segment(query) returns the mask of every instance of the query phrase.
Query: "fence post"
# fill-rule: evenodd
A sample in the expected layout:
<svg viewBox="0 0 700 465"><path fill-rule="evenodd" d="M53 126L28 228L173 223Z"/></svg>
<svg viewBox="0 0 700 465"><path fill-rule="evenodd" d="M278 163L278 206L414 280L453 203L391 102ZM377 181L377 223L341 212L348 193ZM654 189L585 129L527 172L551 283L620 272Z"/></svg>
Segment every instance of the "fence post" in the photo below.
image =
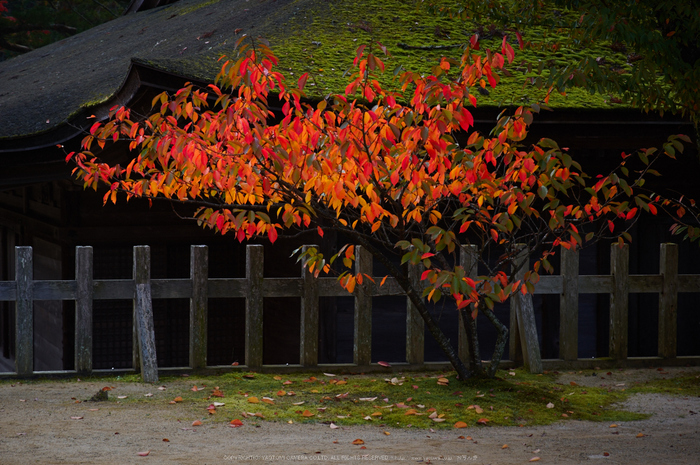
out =
<svg viewBox="0 0 700 465"><path fill-rule="evenodd" d="M318 365L319 312L319 294L318 281L311 270L304 266L301 271L303 280L302 287L301 306L300 365L307 367L313 367ZM301 253L305 253L311 248L319 249L317 245L304 245Z"/></svg>
<svg viewBox="0 0 700 465"><path fill-rule="evenodd" d="M248 286L248 290L246 298L245 345L245 356L246 364L249 369L255 369L262 366L263 358L263 283L264 261L264 247L261 245L248 245L246 248L246 275Z"/></svg>
<svg viewBox="0 0 700 465"><path fill-rule="evenodd" d="M158 381L158 371L154 330L150 273L151 263L149 246L135 246L133 250L133 276L135 287L134 312L134 318L137 331L138 347L141 371L143 382L154 383Z"/></svg>
<svg viewBox="0 0 700 465"><path fill-rule="evenodd" d="M364 279L363 284L355 286L354 333L354 346L353 351L355 365L368 365L371 363L372 309L372 297L370 291L370 280ZM355 267L356 274L366 274L370 276L373 274L372 255L360 246L355 246L355 252L356 256Z"/></svg>
<svg viewBox="0 0 700 465"><path fill-rule="evenodd" d="M610 296L610 329L609 356L616 360L623 360L627 358L628 350L628 310L629 288L629 245L625 244L621 247L616 243L611 245L611 274L613 275L614 285L613 293Z"/></svg>
<svg viewBox="0 0 700 465"><path fill-rule="evenodd" d="M15 365L18 376L29 376L33 374L33 364L34 360L33 349L33 260L32 247L15 247L15 259L16 303L15 307L16 331Z"/></svg>
<svg viewBox="0 0 700 465"><path fill-rule="evenodd" d="M537 330L532 299L530 294L524 295L518 291L511 299L511 323L515 313L524 365L532 373L542 373L543 369L538 339ZM518 250L515 265L518 269L515 276L515 280L523 280L529 258L529 252L526 246L519 244L517 246Z"/></svg>
<svg viewBox="0 0 700 465"><path fill-rule="evenodd" d="M415 364L424 364L424 345L425 335L424 322L418 310L412 302L407 296L406 339L406 358L408 363ZM420 291L422 288L420 277L424 269L422 265L409 265L408 268L409 279L411 286Z"/></svg>
<svg viewBox="0 0 700 465"><path fill-rule="evenodd" d="M579 262L579 253L578 249L567 249L561 246L561 272L563 288L560 297L560 320L559 343L559 358L568 361L573 361L578 359L578 321L579 315L578 292Z"/></svg>
<svg viewBox="0 0 700 465"><path fill-rule="evenodd" d="M663 289L659 301L659 328L658 351L660 357L665 358L675 358L677 355L677 302L678 294L678 248L677 244L669 243L660 245L660 273L663 277Z"/></svg>
<svg viewBox="0 0 700 465"><path fill-rule="evenodd" d="M76 289L76 297L75 306L76 310L75 333L75 369L78 374L88 374L92 372L93 328L93 247L77 246L76 251L75 267Z"/></svg>
<svg viewBox="0 0 700 465"><path fill-rule="evenodd" d="M477 275L477 267L478 263L477 256L477 246L474 244L469 244L461 247L459 258L459 263L465 271L465 276L475 279ZM458 357L464 362L468 361L470 357L468 338L465 328L461 311L458 311L458 318L459 325L458 332Z"/></svg>
<svg viewBox="0 0 700 465"><path fill-rule="evenodd" d="M190 300L190 329L189 352L189 364L192 369L199 369L207 367L207 348L208 298L208 247L204 245L192 245L190 252L190 279L192 283L192 294Z"/></svg>

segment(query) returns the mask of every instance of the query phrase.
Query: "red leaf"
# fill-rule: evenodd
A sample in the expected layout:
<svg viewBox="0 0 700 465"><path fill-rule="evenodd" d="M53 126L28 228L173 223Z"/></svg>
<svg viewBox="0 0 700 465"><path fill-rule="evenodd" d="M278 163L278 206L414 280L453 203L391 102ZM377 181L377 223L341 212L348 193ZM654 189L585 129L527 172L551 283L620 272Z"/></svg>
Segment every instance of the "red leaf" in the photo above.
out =
<svg viewBox="0 0 700 465"><path fill-rule="evenodd" d="M243 426L244 425L242 421L239 419L235 419L231 421L229 426L234 428Z"/></svg>
<svg viewBox="0 0 700 465"><path fill-rule="evenodd" d="M317 231L320 237L323 237L324 235L324 233L320 226L318 226L317 229Z"/></svg>
<svg viewBox="0 0 700 465"><path fill-rule="evenodd" d="M384 367L391 367L391 366L388 362L382 361L378 361L377 364Z"/></svg>

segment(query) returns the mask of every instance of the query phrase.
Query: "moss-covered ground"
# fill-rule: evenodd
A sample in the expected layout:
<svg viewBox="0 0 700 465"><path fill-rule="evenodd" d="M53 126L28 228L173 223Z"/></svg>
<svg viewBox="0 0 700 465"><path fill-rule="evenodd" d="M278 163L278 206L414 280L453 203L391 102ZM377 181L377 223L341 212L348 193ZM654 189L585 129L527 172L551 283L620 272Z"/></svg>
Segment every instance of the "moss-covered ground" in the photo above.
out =
<svg viewBox="0 0 700 465"><path fill-rule="evenodd" d="M649 415L621 410L620 403L634 393L659 393L687 396L700 396L700 379L695 375L641 382L592 386L583 385L590 383L561 382L557 371L534 376L521 369L498 371L494 379L459 382L453 373L422 373L350 375L316 374L288 374L282 375L238 372L214 376L164 377L159 382L163 392L155 397L130 396L118 400L119 385L140 382L137 375L89 379L115 388L115 393L110 393L109 402L154 403L178 404L199 413L201 421L229 423L238 419L244 424L258 424L263 421L298 423L320 423L340 425L370 424L388 428L453 428L457 427L543 425L559 421L588 420L592 421L615 422L644 419ZM578 378L592 376L594 372L576 372Z"/></svg>

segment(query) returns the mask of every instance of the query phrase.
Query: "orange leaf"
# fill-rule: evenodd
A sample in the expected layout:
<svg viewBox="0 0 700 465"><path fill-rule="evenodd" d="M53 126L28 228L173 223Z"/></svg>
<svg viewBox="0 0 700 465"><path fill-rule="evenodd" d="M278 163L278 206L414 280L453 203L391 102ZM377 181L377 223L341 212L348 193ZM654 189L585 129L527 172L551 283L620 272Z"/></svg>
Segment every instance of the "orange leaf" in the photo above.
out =
<svg viewBox="0 0 700 465"><path fill-rule="evenodd" d="M489 421L489 419L485 418L480 418L477 422L477 424L486 425Z"/></svg>
<svg viewBox="0 0 700 465"><path fill-rule="evenodd" d="M192 424L192 426L201 426L202 424L203 423L199 420L195 420Z"/></svg>
<svg viewBox="0 0 700 465"><path fill-rule="evenodd" d="M456 428L466 428L467 426L467 424L466 423L462 421L459 421L454 424L455 429Z"/></svg>
<svg viewBox="0 0 700 465"><path fill-rule="evenodd" d="M179 396L173 399L175 400L172 401L177 402L182 402L183 400L183 398Z"/></svg>
<svg viewBox="0 0 700 465"><path fill-rule="evenodd" d="M243 422L239 419L235 419L230 422L230 426L236 428L234 427L239 427L243 426Z"/></svg>
<svg viewBox="0 0 700 465"><path fill-rule="evenodd" d="M529 461L529 462L533 462L540 461L540 457L532 457Z"/></svg>
<svg viewBox="0 0 700 465"><path fill-rule="evenodd" d="M279 390L277 393L278 396L285 396L286 394L287 393L283 390Z"/></svg>
<svg viewBox="0 0 700 465"><path fill-rule="evenodd" d="M364 444L364 441L361 439L356 439L351 443L354 445L360 445Z"/></svg>
<svg viewBox="0 0 700 465"><path fill-rule="evenodd" d="M315 415L308 410L304 410L302 414L302 416L307 417L311 417Z"/></svg>
<svg viewBox="0 0 700 465"><path fill-rule="evenodd" d="M253 396L254 397L250 397L247 399L248 403L259 403L259 399L258 398Z"/></svg>

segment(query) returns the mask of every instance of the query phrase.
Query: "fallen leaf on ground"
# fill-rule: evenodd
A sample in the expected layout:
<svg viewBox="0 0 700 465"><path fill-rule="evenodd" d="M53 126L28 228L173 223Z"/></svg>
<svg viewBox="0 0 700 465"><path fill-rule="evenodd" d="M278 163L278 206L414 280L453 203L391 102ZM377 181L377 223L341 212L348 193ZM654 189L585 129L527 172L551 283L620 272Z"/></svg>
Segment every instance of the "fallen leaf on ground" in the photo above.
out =
<svg viewBox="0 0 700 465"><path fill-rule="evenodd" d="M507 449L509 447L508 444L504 444L501 448L502 449Z"/></svg>
<svg viewBox="0 0 700 465"><path fill-rule="evenodd" d="M467 424L466 423L462 421L459 421L454 424L455 429L456 428L466 428L467 426Z"/></svg>
<svg viewBox="0 0 700 465"><path fill-rule="evenodd" d="M334 377L336 376L335 374L327 373L322 373L326 376L330 377Z"/></svg>
<svg viewBox="0 0 700 465"><path fill-rule="evenodd" d="M274 376L273 379L278 380L278 381L282 379L282 377L280 376Z"/></svg>
<svg viewBox="0 0 700 465"><path fill-rule="evenodd" d="M116 397L119 399L124 399L128 397L125 395L120 396Z"/></svg>
<svg viewBox="0 0 700 465"><path fill-rule="evenodd" d="M478 424L486 425L489 421L489 419L485 418L481 418L477 421L477 425Z"/></svg>
<svg viewBox="0 0 700 465"><path fill-rule="evenodd" d="M104 387L103 386L102 391L109 391L113 389L110 387Z"/></svg>
<svg viewBox="0 0 700 465"><path fill-rule="evenodd" d="M302 402L296 402L291 405L293 405L297 406L301 405L305 403L305 401L300 401Z"/></svg>
<svg viewBox="0 0 700 465"><path fill-rule="evenodd" d="M277 395L281 397L281 396L285 396L286 395L286 391L282 390L279 390L277 393Z"/></svg>
<svg viewBox="0 0 700 465"><path fill-rule="evenodd" d="M354 445L360 445L364 444L364 441L361 439L356 439L351 443Z"/></svg>
<svg viewBox="0 0 700 465"><path fill-rule="evenodd" d="M330 428L333 429L335 429L340 428L338 426L331 422L330 424Z"/></svg>
<svg viewBox="0 0 700 465"><path fill-rule="evenodd" d="M234 427L234 428L243 426L243 422L239 419L235 419L230 422L230 427Z"/></svg>
<svg viewBox="0 0 700 465"><path fill-rule="evenodd" d="M268 404L273 404L275 403L273 399L268 397L264 397L263 396L262 401Z"/></svg>
<svg viewBox="0 0 700 465"><path fill-rule="evenodd" d="M81 420L85 418L82 416L71 416L70 418L74 420Z"/></svg>
<svg viewBox="0 0 700 465"><path fill-rule="evenodd" d="M391 434L390 432L386 431L383 432L385 436L386 434L387 436Z"/></svg>
<svg viewBox="0 0 700 465"><path fill-rule="evenodd" d="M175 402L182 402L183 400L184 399L180 396L177 397L172 400Z"/></svg>
<svg viewBox="0 0 700 465"><path fill-rule="evenodd" d="M540 460L540 457L533 457L528 461L531 462L535 462Z"/></svg>
<svg viewBox="0 0 700 465"><path fill-rule="evenodd" d="M608 427L611 428L615 428L619 426L616 424L612 424Z"/></svg>
<svg viewBox="0 0 700 465"><path fill-rule="evenodd" d="M302 416L306 417L310 417L314 416L314 414L308 410L304 410L302 414Z"/></svg>
<svg viewBox="0 0 700 465"><path fill-rule="evenodd" d="M225 403L221 402L213 402L214 407L220 407L225 405Z"/></svg>
<svg viewBox="0 0 700 465"><path fill-rule="evenodd" d="M250 379L254 379L255 377L255 375L251 374L247 374L243 375L243 378Z"/></svg>
<svg viewBox="0 0 700 465"><path fill-rule="evenodd" d="M150 451L144 451L142 452L138 452L137 455L140 456L148 456L150 453Z"/></svg>
<svg viewBox="0 0 700 465"><path fill-rule="evenodd" d="M549 409L555 408L554 407L555 405L554 404L550 402L551 403L549 403L545 406Z"/></svg>
<svg viewBox="0 0 700 465"><path fill-rule="evenodd" d="M196 392L200 390L203 390L203 388L198 388L195 384L190 390L194 392Z"/></svg>
<svg viewBox="0 0 700 465"><path fill-rule="evenodd" d="M382 361L377 361L378 365L385 367L391 367L391 366L388 362Z"/></svg>
<svg viewBox="0 0 700 465"><path fill-rule="evenodd" d="M161 386L157 388L159 389L157 390L161 390L162 391L167 389L166 386Z"/></svg>
<svg viewBox="0 0 700 465"><path fill-rule="evenodd" d="M218 389L214 389L216 390L213 390L211 395L215 397L224 397L224 395L222 391Z"/></svg>
<svg viewBox="0 0 700 465"><path fill-rule="evenodd" d="M258 398L253 396L254 397L248 397L247 401L249 402L247 403L259 403L259 399Z"/></svg>
<svg viewBox="0 0 700 465"><path fill-rule="evenodd" d="M163 438L163 442L169 442L171 441L167 438Z"/></svg>
<svg viewBox="0 0 700 465"><path fill-rule="evenodd" d="M361 398L358 400L363 401L373 401L377 399L377 397L370 397L368 398Z"/></svg>
<svg viewBox="0 0 700 465"><path fill-rule="evenodd" d="M199 420L195 420L195 422L194 420L191 426L201 426L202 424L203 423Z"/></svg>
<svg viewBox="0 0 700 465"><path fill-rule="evenodd" d="M645 437L645 434L641 433L639 433L636 435L636 439L637 438Z"/></svg>

